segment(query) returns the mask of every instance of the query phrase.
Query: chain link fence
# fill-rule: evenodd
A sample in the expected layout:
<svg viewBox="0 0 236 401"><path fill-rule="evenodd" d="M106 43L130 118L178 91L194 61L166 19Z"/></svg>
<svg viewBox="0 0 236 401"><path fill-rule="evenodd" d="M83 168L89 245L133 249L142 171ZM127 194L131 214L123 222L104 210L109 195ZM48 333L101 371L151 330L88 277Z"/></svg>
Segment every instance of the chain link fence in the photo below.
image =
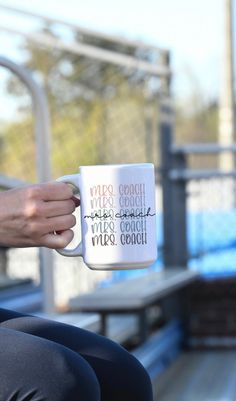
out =
<svg viewBox="0 0 236 401"><path fill-rule="evenodd" d="M236 232L235 230L236 216L235 178L231 177L223 177L219 178L215 178L207 179L193 180L189 182L187 186L188 198L188 245L190 258L189 265L192 268L197 269L205 275L210 276L219 274L222 275L235 273L236 269Z"/></svg>
<svg viewBox="0 0 236 401"><path fill-rule="evenodd" d="M31 97L23 84L18 77L14 76L14 82L18 89L19 93L17 96L10 91L11 81L13 78L13 74L9 71L2 67L1 66L0 71L1 90L0 94L3 106L0 111L0 173L6 176L18 178L30 182L36 182L36 147L33 127L34 121L32 111Z"/></svg>

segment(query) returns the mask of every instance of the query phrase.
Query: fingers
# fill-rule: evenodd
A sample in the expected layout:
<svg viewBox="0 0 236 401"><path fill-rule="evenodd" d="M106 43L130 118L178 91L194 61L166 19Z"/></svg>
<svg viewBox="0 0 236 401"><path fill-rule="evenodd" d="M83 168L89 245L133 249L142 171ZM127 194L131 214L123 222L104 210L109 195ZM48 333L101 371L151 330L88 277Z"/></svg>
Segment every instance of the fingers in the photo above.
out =
<svg viewBox="0 0 236 401"><path fill-rule="evenodd" d="M53 217L67 215L71 214L75 211L76 207L75 202L71 199L67 200L57 201L45 202L44 201L43 210L44 208L43 212L46 217Z"/></svg>
<svg viewBox="0 0 236 401"><path fill-rule="evenodd" d="M0 205L0 242L9 246L19 247L38 246L48 246L51 248L65 247L73 238L73 233L70 229L76 224L75 216L72 214L78 204L78 200L75 200L72 189L69 185L61 182L54 182L50 183L33 185L7 191L1 194ZM54 231L62 231L61 235L53 235Z"/></svg>
<svg viewBox="0 0 236 401"><path fill-rule="evenodd" d="M71 187L67 184L60 182L53 182L49 183L37 185L36 185L29 187L27 191L28 191L28 197L35 200L36 199L46 201L54 201L58 200L58 201L71 199L73 196L73 191Z"/></svg>
<svg viewBox="0 0 236 401"><path fill-rule="evenodd" d="M74 201L75 207L81 206L80 205L80 199L75 196L73 196L72 199Z"/></svg>
<svg viewBox="0 0 236 401"><path fill-rule="evenodd" d="M25 211L28 227L27 232L28 236L33 240L36 246L45 246L51 248L64 248L70 243L74 235L71 229L76 223L76 217L72 214L80 203L78 199L74 197L72 188L67 184L60 182L52 182L33 186L27 189L27 199ZM61 234L55 234L59 232Z"/></svg>
<svg viewBox="0 0 236 401"><path fill-rule="evenodd" d="M55 232L59 232L70 229L76 225L76 219L74 215L64 215L62 216L49 218L45 224L44 223L43 227L45 231L45 235L47 233Z"/></svg>
<svg viewBox="0 0 236 401"><path fill-rule="evenodd" d="M44 198L42 198L46 201L61 200L71 199L73 196L73 192L72 187L67 184L60 182L54 182L46 184L45 183L45 187L46 188L42 187L44 191Z"/></svg>
<svg viewBox="0 0 236 401"><path fill-rule="evenodd" d="M51 234L46 234L42 239L42 245L49 248L56 249L61 249L66 247L72 240L74 236L74 234L72 230L65 230L59 234L55 234L49 233Z"/></svg>

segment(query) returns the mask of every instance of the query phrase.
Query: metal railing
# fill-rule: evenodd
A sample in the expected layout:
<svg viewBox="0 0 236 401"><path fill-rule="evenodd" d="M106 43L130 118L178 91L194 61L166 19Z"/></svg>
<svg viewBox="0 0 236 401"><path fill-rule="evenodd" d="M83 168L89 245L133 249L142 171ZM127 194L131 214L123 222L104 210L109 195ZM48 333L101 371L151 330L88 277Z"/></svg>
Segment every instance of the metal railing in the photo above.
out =
<svg viewBox="0 0 236 401"><path fill-rule="evenodd" d="M37 157L36 160L38 176L38 182L44 182L49 181L51 176L50 159L50 128L49 115L46 97L43 91L31 76L31 74L22 66L18 65L4 57L0 57L0 66L1 66L9 70L17 76L26 86L30 92L33 104L34 116L35 125L34 125L36 145L37 149L36 153ZM42 274L42 285L44 296L44 310L49 313L54 310L53 272L53 258L51 250L44 248L40 248L40 254L39 258L40 270ZM11 177L1 176L0 179L0 186L5 189L9 189L23 184L23 181Z"/></svg>
<svg viewBox="0 0 236 401"><path fill-rule="evenodd" d="M163 193L163 266L189 266L191 260L215 254L211 261L211 271L214 271L214 265L220 264L219 253L234 249L236 236L233 232L233 220L230 228L230 218L234 220L235 196L235 184L236 170L226 171L219 169L195 169L189 168L188 157L195 154L202 156L213 154L217 156L225 152L236 153L236 144L229 146L221 146L215 143L175 145L173 138L173 112L170 100L166 99L162 106L162 117L160 123L160 138L162 160L160 171ZM198 232L194 234L198 245L193 244L193 229L191 225L195 219L195 230L198 225ZM221 271L227 268L227 262L222 262L222 266L217 268ZM216 236L217 231L220 235Z"/></svg>

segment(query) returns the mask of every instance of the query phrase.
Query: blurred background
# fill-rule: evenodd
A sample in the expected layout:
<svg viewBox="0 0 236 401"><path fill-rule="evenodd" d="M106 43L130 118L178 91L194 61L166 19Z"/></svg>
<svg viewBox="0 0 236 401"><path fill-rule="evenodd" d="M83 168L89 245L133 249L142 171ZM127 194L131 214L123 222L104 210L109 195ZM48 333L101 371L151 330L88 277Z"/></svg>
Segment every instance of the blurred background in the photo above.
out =
<svg viewBox="0 0 236 401"><path fill-rule="evenodd" d="M147 3L130 1L111 6L108 1L79 4L71 0L66 4L58 4L52 0L36 4L25 1L0 2L1 19L0 34L2 55L28 68L35 79L45 90L50 114L50 174L53 179L65 174L77 172L79 165L104 163L153 162L158 169L161 162L158 129L158 115L162 96L165 92L163 80L158 71L170 59L171 76L168 89L174 106L174 140L177 144L219 141L219 103L224 84L224 2L220 0L199 4L182 1L159 3L151 0ZM1 148L0 169L2 175L17 178L27 182L34 182L38 180L32 99L29 91L19 78L6 68L1 68L0 93L1 98L0 131ZM224 241L233 241L234 233L223 216L217 212L222 202L230 203L230 193L220 190L227 180L212 179L209 186L209 180L192 181L188 183L188 199L191 204L190 228L191 244L199 258L191 261L191 265L204 269L219 268L214 263L199 255L209 246L215 246L219 234ZM217 168L218 155L208 153L200 157L196 154L189 154L189 165L195 167ZM29 273L25 260L20 268L8 268L12 275L32 275L35 279L38 275L37 262L33 273ZM69 289L75 281L71 272L61 281L64 289L67 279ZM15 259L19 263L19 251L11 251L12 267ZM162 247L163 238L160 222L158 236L159 247ZM32 267L31 255L36 251L29 250L27 256L31 271ZM226 268L234 267L228 257ZM162 201L158 198L158 209L162 208ZM133 68L130 59L130 55L136 63ZM60 265L57 275L62 274L63 269ZM58 291L62 299L63 288ZM220 225L222 234L217 229Z"/></svg>
<svg viewBox="0 0 236 401"><path fill-rule="evenodd" d="M27 183L34 183L77 172L80 165L122 163L153 162L156 169L158 260L154 265L144 270L105 272L90 271L79 258L64 258L55 253L36 249L0 249L0 304L20 310L42 310L49 314L69 311L70 300L74 297L168 268L180 267L197 274L200 280L192 289L188 300L191 312L188 321L191 347L199 348L214 347L231 349L235 347L236 324L234 279L236 271L236 231L235 141L234 52L235 34L234 25L235 3L229 0L187 1L122 0L115 2L89 0L85 2L45 0L34 2L27 0L0 1L0 188L4 190ZM190 391L185 394L182 386L177 399L163 391L161 400L196 400ZM203 396L204 400L233 400L233 385L227 395ZM75 234L76 242L81 234L79 226ZM163 389L167 379L163 379L159 388ZM219 360L219 369L226 362ZM168 380L174 381L174 371Z"/></svg>

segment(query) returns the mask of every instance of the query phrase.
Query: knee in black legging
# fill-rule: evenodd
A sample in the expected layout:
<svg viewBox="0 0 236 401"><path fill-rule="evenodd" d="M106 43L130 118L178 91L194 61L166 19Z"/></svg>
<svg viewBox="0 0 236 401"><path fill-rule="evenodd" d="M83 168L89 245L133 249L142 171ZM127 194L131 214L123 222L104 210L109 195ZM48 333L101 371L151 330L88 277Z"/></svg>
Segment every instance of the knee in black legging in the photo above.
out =
<svg viewBox="0 0 236 401"><path fill-rule="evenodd" d="M1 329L1 343L0 347L1 355L1 362L5 369L1 369L1 386L3 390L0 389L0 399L11 399L11 394L17 394L17 398L13 399L18 401L25 399L26 395L28 396L27 400L38 401L100 401L100 388L95 373L85 360L77 354L63 346L54 343L50 341L27 334L6 329ZM3 339L2 332L5 330L6 335ZM4 393L8 389L10 389L10 394Z"/></svg>
<svg viewBox="0 0 236 401"><path fill-rule="evenodd" d="M54 401L100 401L100 387L95 373L86 361L76 353L60 345L52 343L52 347L50 350L50 368L52 372L52 375L55 386L53 384L53 391L57 391L57 396ZM50 395L48 400L52 401L51 395L52 391L51 384L50 385Z"/></svg>
<svg viewBox="0 0 236 401"><path fill-rule="evenodd" d="M107 340L103 342L101 339L101 355L93 356L95 355L83 355L93 367L101 385L102 391L102 401L152 401L153 399L151 380L147 372L138 360L121 346L111 341ZM101 359L103 368L101 373L100 365L101 364Z"/></svg>
<svg viewBox="0 0 236 401"><path fill-rule="evenodd" d="M128 363L127 361L126 368L126 374L128 374L128 372L133 372L130 376L130 387L132 387L133 394L133 398L131 398L131 400L140 401L152 401L153 399L152 385L150 377L147 372L139 361L131 355L130 356Z"/></svg>
<svg viewBox="0 0 236 401"><path fill-rule="evenodd" d="M153 401L152 386L151 381L149 376L147 372L144 368L142 364L132 355L124 350L123 356L119 355L122 359L120 362L120 369L122 373L123 387L122 387L127 397L127 389L129 389L129 398L125 399L123 398L124 401Z"/></svg>

